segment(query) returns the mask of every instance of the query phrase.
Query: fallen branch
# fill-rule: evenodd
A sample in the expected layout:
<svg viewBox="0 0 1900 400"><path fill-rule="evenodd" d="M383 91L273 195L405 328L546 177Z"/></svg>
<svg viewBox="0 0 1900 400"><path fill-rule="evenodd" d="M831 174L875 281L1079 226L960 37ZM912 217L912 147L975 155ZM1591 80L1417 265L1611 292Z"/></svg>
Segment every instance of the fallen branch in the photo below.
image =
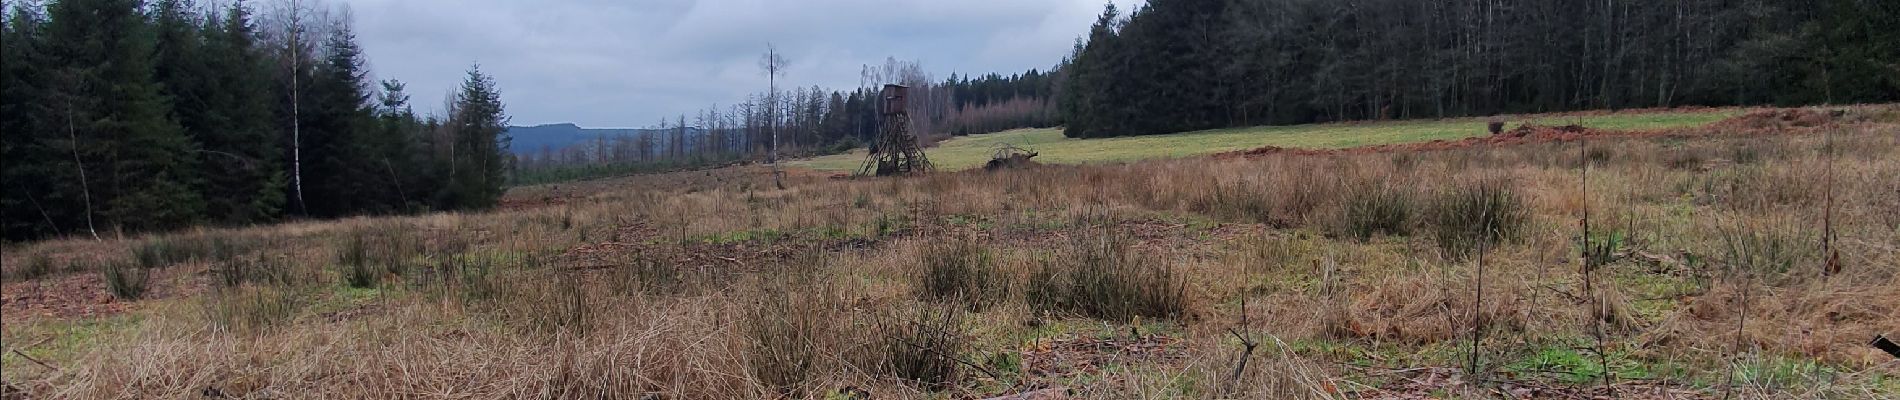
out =
<svg viewBox="0 0 1900 400"><path fill-rule="evenodd" d="M1874 347L1883 351L1897 358L1900 358L1900 344L1897 344L1884 336L1885 335L1878 335L1870 344Z"/></svg>
<svg viewBox="0 0 1900 400"><path fill-rule="evenodd" d="M616 264L593 264L591 265L583 265L568 267L565 269L572 271L580 271L593 270L610 269L622 267L622 265Z"/></svg>
<svg viewBox="0 0 1900 400"><path fill-rule="evenodd" d="M1542 285L1538 287L1563 296L1574 302L1572 303L1580 304L1588 302L1587 300L1579 296L1564 290L1558 288L1553 285Z"/></svg>
<svg viewBox="0 0 1900 400"><path fill-rule="evenodd" d="M1029 391L1011 395L987 398L982 400L1031 400L1054 399L1066 398L1069 392L1066 388L1056 387Z"/></svg>
<svg viewBox="0 0 1900 400"><path fill-rule="evenodd" d="M41 366L52 370L55 372L62 372L62 370L58 367L37 359L26 354L20 351L17 348L9 350L13 353L25 359Z"/></svg>

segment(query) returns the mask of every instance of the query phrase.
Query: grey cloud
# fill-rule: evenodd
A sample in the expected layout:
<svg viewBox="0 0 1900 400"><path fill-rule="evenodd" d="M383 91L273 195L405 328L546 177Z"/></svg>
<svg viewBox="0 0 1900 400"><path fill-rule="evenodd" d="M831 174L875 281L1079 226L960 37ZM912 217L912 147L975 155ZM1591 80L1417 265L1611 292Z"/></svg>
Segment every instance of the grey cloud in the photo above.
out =
<svg viewBox="0 0 1900 400"><path fill-rule="evenodd" d="M439 111L443 97L458 85L468 65L479 62L485 72L495 76L516 124L570 122L593 127L643 126L714 104L730 104L763 89L767 79L758 71L757 60L768 41L777 46L791 62L783 81L787 86L845 88L857 85L860 64L879 64L887 57L921 61L933 74L1011 72L1052 66L1069 53L1076 37L1086 31L1102 4L1100 0L885 0L770 1L766 0L671 0L637 1L582 0L536 1L492 0L331 0L351 7L355 28L376 77L406 81L419 111ZM1117 3L1126 9L1133 3L1123 0Z"/></svg>

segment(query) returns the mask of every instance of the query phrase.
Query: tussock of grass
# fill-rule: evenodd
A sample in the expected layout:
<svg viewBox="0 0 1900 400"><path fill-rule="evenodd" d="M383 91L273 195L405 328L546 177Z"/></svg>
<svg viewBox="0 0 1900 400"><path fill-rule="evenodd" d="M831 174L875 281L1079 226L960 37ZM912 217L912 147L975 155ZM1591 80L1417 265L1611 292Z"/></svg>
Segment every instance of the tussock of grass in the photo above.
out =
<svg viewBox="0 0 1900 400"><path fill-rule="evenodd" d="M288 322L305 306L304 298L310 294L284 287L253 285L246 285L215 289L204 296L200 301L204 314L214 327L222 331L252 334L260 333Z"/></svg>
<svg viewBox="0 0 1900 400"><path fill-rule="evenodd" d="M592 322L597 319L598 305L578 275L574 273L563 273L517 283L504 287L510 292L506 301L493 303L512 324L532 333L551 334L584 335L592 331Z"/></svg>
<svg viewBox="0 0 1900 400"><path fill-rule="evenodd" d="M1528 219L1527 208L1510 179L1490 178L1461 183L1441 193L1426 212L1435 242L1442 253L1451 259L1464 259L1483 249L1494 247L1500 242L1516 239Z"/></svg>
<svg viewBox="0 0 1900 400"><path fill-rule="evenodd" d="M649 256L643 253L633 253L617 263L611 273L613 290L625 294L637 293L653 295L666 294L676 294L686 291L693 282L689 271L678 264L656 257Z"/></svg>
<svg viewBox="0 0 1900 400"><path fill-rule="evenodd" d="M1301 267L1306 256L1312 250L1307 241L1286 235L1260 234L1238 241L1240 261L1245 265L1244 271L1250 275L1267 275L1273 278L1283 278L1286 271Z"/></svg>
<svg viewBox="0 0 1900 400"><path fill-rule="evenodd" d="M0 269L6 273L4 281L31 280L46 276L56 272L57 268L52 258L44 253L34 253L27 256L20 262L18 268L10 268Z"/></svg>
<svg viewBox="0 0 1900 400"><path fill-rule="evenodd" d="M1594 233L1580 244L1582 257L1587 270L1593 270L1611 263L1622 257L1627 239L1625 232L1615 231L1603 233Z"/></svg>
<svg viewBox="0 0 1900 400"><path fill-rule="evenodd" d="M336 260L339 275L344 283L351 287L364 288L375 286L387 276L396 277L407 275L421 246L409 233L410 227L397 224L379 224L366 228L346 232L338 245Z"/></svg>
<svg viewBox="0 0 1900 400"><path fill-rule="evenodd" d="M1640 328L1642 321L1636 314L1628 296L1613 281L1593 286L1591 296L1594 296L1592 317L1604 323L1604 326L1624 332L1634 331Z"/></svg>
<svg viewBox="0 0 1900 400"><path fill-rule="evenodd" d="M1729 146L1728 158L1733 162L1739 164L1756 164L1763 161L1764 157L1774 156L1777 154L1771 154L1771 150L1768 146L1755 141L1740 141Z"/></svg>
<svg viewBox="0 0 1900 400"><path fill-rule="evenodd" d="M1706 152L1706 150L1699 147L1683 146L1667 155L1664 164L1667 168L1681 170L1690 170L1700 168L1708 161L1710 157Z"/></svg>
<svg viewBox="0 0 1900 400"><path fill-rule="evenodd" d="M1272 197L1263 190L1251 184L1244 182L1220 183L1216 181L1208 186L1208 193L1204 196L1189 199L1188 209L1194 211L1208 214L1231 220L1249 222L1272 222L1278 214Z"/></svg>
<svg viewBox="0 0 1900 400"><path fill-rule="evenodd" d="M362 235L354 235L344 240L336 256L336 262L339 276L346 285L357 288L365 288L374 286L379 280L378 270L372 265L369 239Z"/></svg>
<svg viewBox="0 0 1900 400"><path fill-rule="evenodd" d="M1584 157L1593 167L1608 164L1614 156L1614 151L1610 148L1606 146L1593 146L1585 148Z"/></svg>
<svg viewBox="0 0 1900 400"><path fill-rule="evenodd" d="M1348 236L1364 241L1378 235L1405 235L1409 233L1414 206L1414 197L1403 189L1383 180L1360 180L1347 188L1337 227Z"/></svg>
<svg viewBox="0 0 1900 400"><path fill-rule="evenodd" d="M151 278L151 270L141 265L133 264L117 261L107 261L100 266L101 275L110 293L117 298L127 300L134 300L143 297L148 291Z"/></svg>
<svg viewBox="0 0 1900 400"><path fill-rule="evenodd" d="M1710 174L1706 195L1728 208L1743 211L1759 211L1782 207L1804 207L1818 203L1819 183L1811 180L1811 176L1784 168L1772 169L1757 165L1739 167Z"/></svg>
<svg viewBox="0 0 1900 400"><path fill-rule="evenodd" d="M929 390L942 390L957 384L962 378L959 358L970 349L971 343L964 326L966 316L956 307L941 307L921 306L896 310L879 319L873 338L878 359L877 370L882 374L914 382Z"/></svg>
<svg viewBox="0 0 1900 400"><path fill-rule="evenodd" d="M1187 310L1185 282L1172 265L1150 254L1139 253L1130 247L1131 239L1102 227L1088 227L1077 233L1067 249L1045 262L1030 276L1026 295L1030 303L1040 310L1070 312L1090 317L1116 321L1126 321L1136 317L1173 318L1185 315Z"/></svg>
<svg viewBox="0 0 1900 400"><path fill-rule="evenodd" d="M225 287L236 287L248 283L263 284L277 286L298 286L315 280L311 273L290 258L271 250L221 255L212 267L218 278L217 283Z"/></svg>
<svg viewBox="0 0 1900 400"><path fill-rule="evenodd" d="M743 320L741 329L752 356L747 359L749 369L754 379L774 392L796 396L814 390L809 385L823 372L834 349L831 345L838 338L836 334L843 307L837 301L835 284L809 273L794 273L762 279L756 303L751 304Z"/></svg>
<svg viewBox="0 0 1900 400"><path fill-rule="evenodd" d="M933 300L961 302L973 310L979 310L1003 300L1008 294L1009 283L1006 276L997 268L993 255L979 244L967 239L925 245L920 257L921 272L916 275L914 285L919 289L921 297Z"/></svg>
<svg viewBox="0 0 1900 400"><path fill-rule="evenodd" d="M1282 228L1300 226L1321 213L1341 188L1328 174L1282 168L1285 164L1260 168L1267 171L1251 170L1194 171L1190 168L1180 168L1180 174L1166 174L1123 181L1124 193L1151 207L1165 209L1178 207L1190 212L1228 221L1247 223L1261 223Z"/></svg>
<svg viewBox="0 0 1900 400"><path fill-rule="evenodd" d="M167 236L163 236L147 240L132 249L133 260L140 266L146 268L161 268L176 263L187 261L191 259L201 252L194 248L198 241L184 237L175 238ZM203 253L209 253L208 247L204 248Z"/></svg>
<svg viewBox="0 0 1900 400"><path fill-rule="evenodd" d="M1819 265L1818 250L1814 245L1815 239L1818 235L1789 221L1772 220L1742 220L1729 222L1719 228L1721 241L1720 253L1722 261L1734 272L1762 278L1779 279L1787 275L1798 266Z"/></svg>
<svg viewBox="0 0 1900 400"><path fill-rule="evenodd" d="M465 253L446 256L439 259L428 278L424 279L424 285L432 289L429 291L439 297L451 298L466 304L488 303L499 299L506 294L496 259L471 253Z"/></svg>
<svg viewBox="0 0 1900 400"><path fill-rule="evenodd" d="M1520 282L1487 282L1487 291L1483 304L1473 307L1477 300L1469 277L1446 278L1429 274L1401 274L1371 279L1371 284L1342 295L1344 299L1306 312L1315 314L1315 319L1321 322L1319 331L1326 337L1346 339L1365 339L1421 345L1456 340L1468 334L1470 327L1482 320L1491 332L1520 332L1531 324L1530 315L1523 311L1529 305L1523 295L1528 293ZM1470 313L1475 309L1480 315Z"/></svg>

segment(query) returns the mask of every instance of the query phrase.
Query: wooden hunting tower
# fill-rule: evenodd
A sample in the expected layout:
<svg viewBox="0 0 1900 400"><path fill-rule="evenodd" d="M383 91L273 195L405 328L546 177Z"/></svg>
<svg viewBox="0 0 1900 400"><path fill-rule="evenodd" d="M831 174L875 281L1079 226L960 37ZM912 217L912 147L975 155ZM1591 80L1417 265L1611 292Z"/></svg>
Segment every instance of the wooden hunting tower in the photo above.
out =
<svg viewBox="0 0 1900 400"><path fill-rule="evenodd" d="M930 171L933 167L922 151L915 136L909 132L909 120L906 109L907 103L907 86L888 84L881 89L882 105L882 112L878 137L870 146L867 158L860 171L861 175L875 175L879 176L902 175Z"/></svg>
<svg viewBox="0 0 1900 400"><path fill-rule="evenodd" d="M907 87L905 86L893 84L886 84L881 91L881 96L884 101L883 110L883 114L888 115L896 113L904 113L907 105L906 101Z"/></svg>

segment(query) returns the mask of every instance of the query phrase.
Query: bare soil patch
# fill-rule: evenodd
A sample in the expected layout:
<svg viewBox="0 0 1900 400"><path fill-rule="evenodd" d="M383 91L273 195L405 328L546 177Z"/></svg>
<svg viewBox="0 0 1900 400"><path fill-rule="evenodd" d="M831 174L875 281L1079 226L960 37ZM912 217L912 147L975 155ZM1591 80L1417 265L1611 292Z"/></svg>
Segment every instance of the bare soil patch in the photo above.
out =
<svg viewBox="0 0 1900 400"><path fill-rule="evenodd" d="M128 310L135 303L113 297L99 273L78 273L52 276L34 280L5 283L0 295L0 316L4 316L4 322L11 323L33 318L64 319L84 319L114 315ZM183 267L157 269L152 271L150 289L141 300L165 298L196 292L197 279L192 272Z"/></svg>

